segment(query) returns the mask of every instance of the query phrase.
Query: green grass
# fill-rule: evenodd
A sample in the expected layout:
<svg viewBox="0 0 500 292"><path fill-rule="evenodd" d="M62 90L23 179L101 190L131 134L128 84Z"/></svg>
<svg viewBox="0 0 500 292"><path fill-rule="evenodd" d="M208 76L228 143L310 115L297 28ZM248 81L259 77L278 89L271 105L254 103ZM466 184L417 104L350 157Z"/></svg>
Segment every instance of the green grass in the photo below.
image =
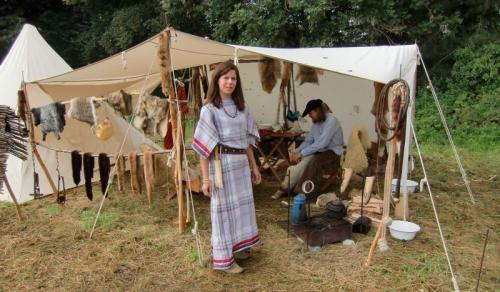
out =
<svg viewBox="0 0 500 292"><path fill-rule="evenodd" d="M99 217L97 222L96 227L97 228L105 230L111 230L117 228L123 227L123 223L119 214L115 212L109 211L102 211ZM93 210L85 210L79 215L82 221L82 225L85 230L91 230L95 220L96 212Z"/></svg>
<svg viewBox="0 0 500 292"><path fill-rule="evenodd" d="M47 207L47 213L50 217L54 217L60 215L62 211L63 209L64 208L57 204L52 204Z"/></svg>

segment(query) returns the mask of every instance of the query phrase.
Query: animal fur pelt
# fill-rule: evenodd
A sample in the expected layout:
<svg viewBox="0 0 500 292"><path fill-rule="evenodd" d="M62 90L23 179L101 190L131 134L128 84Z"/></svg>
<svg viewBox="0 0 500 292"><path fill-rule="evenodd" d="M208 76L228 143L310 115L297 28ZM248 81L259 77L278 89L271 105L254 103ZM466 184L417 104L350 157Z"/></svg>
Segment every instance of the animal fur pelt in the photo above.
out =
<svg viewBox="0 0 500 292"><path fill-rule="evenodd" d="M26 124L26 114L27 104L26 97L23 90L19 90L18 93L17 113L17 114Z"/></svg>
<svg viewBox="0 0 500 292"><path fill-rule="evenodd" d="M139 192L139 183L137 173L138 175L138 170L137 155L136 151L131 151L128 156L129 160L130 168L130 174L131 190L135 193Z"/></svg>
<svg viewBox="0 0 500 292"><path fill-rule="evenodd" d="M261 83L263 90L267 92L267 93L271 93L275 86L279 77L280 79L281 71L281 61L269 58L266 58L259 61L258 67Z"/></svg>
<svg viewBox="0 0 500 292"><path fill-rule="evenodd" d="M299 82L299 86L305 83L310 83L319 84L319 81L318 74L323 74L323 72L324 71L313 68L301 65L300 66L299 64L298 73L295 79L300 81Z"/></svg>
<svg viewBox="0 0 500 292"><path fill-rule="evenodd" d="M282 73L281 72L282 85L289 86L289 82L291 81L291 77L292 73L293 64L289 62L283 62Z"/></svg>
<svg viewBox="0 0 500 292"><path fill-rule="evenodd" d="M76 186L78 186L81 180L82 159L82 155L77 151L72 151L71 154L72 174L73 180Z"/></svg>
<svg viewBox="0 0 500 292"><path fill-rule="evenodd" d="M144 156L144 175L148 202L150 205L152 202L152 194L154 179L153 160L153 156L151 150L147 150L143 152Z"/></svg>
<svg viewBox="0 0 500 292"><path fill-rule="evenodd" d="M368 159L366 154L367 150L371 147L371 142L368 134L364 126L358 124L352 131L348 146L347 147L344 159L342 166L344 168L351 168L354 173L360 173L368 167Z"/></svg>
<svg viewBox="0 0 500 292"><path fill-rule="evenodd" d="M99 170L100 178L101 190L103 195L105 194L109 179L110 171L110 160L107 154L105 153L100 153L98 157ZM106 194L106 198L107 196L109 194Z"/></svg>
<svg viewBox="0 0 500 292"><path fill-rule="evenodd" d="M166 134L167 128L167 118L168 100L166 99L151 95L144 95L141 100L137 114L134 118L133 125L137 128L143 130L146 134L153 135L161 135L163 138Z"/></svg>
<svg viewBox="0 0 500 292"><path fill-rule="evenodd" d="M84 153L83 157L84 177L86 194L89 200L93 200L92 180L94 171L95 161L95 160L91 153Z"/></svg>
<svg viewBox="0 0 500 292"><path fill-rule="evenodd" d="M96 112L95 107L93 101L93 97L77 97L70 100L70 107L67 113L68 117L88 124L91 126L95 126L97 121Z"/></svg>
<svg viewBox="0 0 500 292"><path fill-rule="evenodd" d="M31 112L33 113L35 126L40 125L41 131L43 135L43 141L45 141L47 133L53 132L57 135L57 139L60 140L60 134L63 130L65 125L65 117L64 119L65 111L65 106L59 102L55 102L38 108L32 108Z"/></svg>
<svg viewBox="0 0 500 292"><path fill-rule="evenodd" d="M124 172L125 170L124 159L123 155L119 154L117 154L116 159L116 165L117 169L116 174L117 172L117 178L118 190L123 193L124 191L124 178L125 174Z"/></svg>
<svg viewBox="0 0 500 292"><path fill-rule="evenodd" d="M113 107L116 111L120 112L122 116L129 116L133 113L132 100L132 95L131 95L126 92L122 90L121 90L117 92L108 96L107 95L107 100Z"/></svg>

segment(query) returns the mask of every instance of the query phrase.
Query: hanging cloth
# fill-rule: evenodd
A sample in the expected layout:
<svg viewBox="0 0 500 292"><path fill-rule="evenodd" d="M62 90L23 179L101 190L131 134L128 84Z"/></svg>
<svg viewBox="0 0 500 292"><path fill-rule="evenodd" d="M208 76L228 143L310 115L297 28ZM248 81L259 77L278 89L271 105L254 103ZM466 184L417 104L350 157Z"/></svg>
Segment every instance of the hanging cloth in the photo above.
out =
<svg viewBox="0 0 500 292"><path fill-rule="evenodd" d="M181 117L183 118L188 114L189 110L189 106L187 102L187 96L186 91L184 85L183 85L179 83L177 86L177 97L179 102L179 106L181 113ZM164 149L172 149L173 147L172 125L170 121L169 120L167 128L167 132L164 138ZM184 134L184 130L183 128L183 132ZM168 106L167 109L168 111Z"/></svg>
<svg viewBox="0 0 500 292"><path fill-rule="evenodd" d="M91 153L84 153L83 157L84 177L86 194L89 200L93 200L92 181L94 171L95 161L95 160Z"/></svg>

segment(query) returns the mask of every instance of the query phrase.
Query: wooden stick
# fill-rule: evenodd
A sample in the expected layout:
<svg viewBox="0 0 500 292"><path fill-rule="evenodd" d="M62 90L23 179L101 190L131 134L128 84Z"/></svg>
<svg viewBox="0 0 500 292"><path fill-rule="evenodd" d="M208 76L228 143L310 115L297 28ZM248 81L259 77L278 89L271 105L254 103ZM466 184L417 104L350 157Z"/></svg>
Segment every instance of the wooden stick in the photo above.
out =
<svg viewBox="0 0 500 292"><path fill-rule="evenodd" d="M37 150L36 145L34 141L34 129L35 129L32 118L31 113L31 108L29 104L29 101L24 89L18 91L19 96L20 94L24 95L26 110L26 116L28 125L29 133L29 142L32 148L32 151L40 165L52 189L54 195L55 194L57 193L57 189L54 182L51 177L46 166ZM33 171L35 171L34 168Z"/></svg>
<svg viewBox="0 0 500 292"><path fill-rule="evenodd" d="M181 140L182 130L179 123L179 127L177 132L176 147L176 169L177 181L176 179L177 187L178 209L179 209L178 213L179 227L179 232L182 233L186 230L187 223L186 220L186 204L183 191L182 174L182 159Z"/></svg>
<svg viewBox="0 0 500 292"><path fill-rule="evenodd" d="M377 230L377 232L374 238L370 247L369 253L367 259L365 263L365 267L369 267L371 263L372 259L374 255L374 251L381 234L382 229L385 229L384 224L380 224Z"/></svg>
<svg viewBox="0 0 500 292"><path fill-rule="evenodd" d="M2 177L2 178L11 198L14 203L16 210L16 212L17 216L20 221L24 221L24 219L21 213L20 207L18 203L14 193L10 185L6 175Z"/></svg>

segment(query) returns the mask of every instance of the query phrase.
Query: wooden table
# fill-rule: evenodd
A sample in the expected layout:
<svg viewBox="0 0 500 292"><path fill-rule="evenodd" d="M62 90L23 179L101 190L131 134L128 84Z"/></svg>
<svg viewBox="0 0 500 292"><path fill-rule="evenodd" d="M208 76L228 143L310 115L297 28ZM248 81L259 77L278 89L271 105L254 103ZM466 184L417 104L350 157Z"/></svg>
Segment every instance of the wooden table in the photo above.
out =
<svg viewBox="0 0 500 292"><path fill-rule="evenodd" d="M267 165L278 182L280 183L284 180L278 173L275 168L276 164L280 158L284 159L290 165L289 157L288 153L284 153L280 148L284 142L287 150L291 144L295 142L297 138L301 136L305 132L273 132L263 137L260 144L257 145L257 149L262 157L264 162L260 165L259 170L261 170ZM267 143L271 143L272 147L270 151L266 154L264 150L260 145L262 142ZM272 160L275 155L278 159Z"/></svg>

